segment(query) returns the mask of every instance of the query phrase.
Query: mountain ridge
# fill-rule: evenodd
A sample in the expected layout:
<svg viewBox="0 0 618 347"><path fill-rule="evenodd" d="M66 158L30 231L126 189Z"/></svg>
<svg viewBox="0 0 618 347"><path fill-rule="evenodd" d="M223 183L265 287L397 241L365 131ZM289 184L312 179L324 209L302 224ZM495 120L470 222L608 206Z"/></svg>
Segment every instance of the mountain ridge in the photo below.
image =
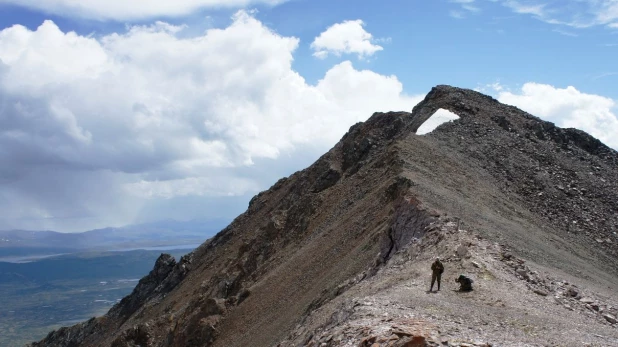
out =
<svg viewBox="0 0 618 347"><path fill-rule="evenodd" d="M370 337L368 331L345 340L315 340L319 329L330 331L354 318L354 305L339 316L336 302L372 294L372 282L390 283L385 292L397 287L398 275L390 273L392 267L405 265L410 277L421 282L422 275L416 267L438 253L447 254L454 267L475 271L465 254L452 256L452 248L488 240L479 262L500 272L489 277L505 277L508 269L497 265L491 257L509 251L531 263L589 282L591 289L617 286L616 196L618 177L616 152L583 132L561 128L474 91L441 85L434 88L411 112L374 113L366 122L354 125L333 148L307 168L281 180L252 199L247 210L222 231L176 263L162 254L152 272L140 282L134 291L105 316L50 333L46 339L32 346L76 345L229 346L260 345L358 345ZM416 130L441 107L457 114L461 119L442 125L426 136L415 135ZM556 291L554 283L522 288L521 296L529 295L527 289ZM430 324L418 335L428 345L435 329ZM605 327L594 321L590 327L607 334ZM468 230L463 234L451 227L454 222ZM400 344L417 333L391 341ZM487 280L488 290L501 285ZM550 281L547 276L528 286ZM447 296L456 305L460 297ZM568 326L568 322L556 321L557 325Z"/></svg>

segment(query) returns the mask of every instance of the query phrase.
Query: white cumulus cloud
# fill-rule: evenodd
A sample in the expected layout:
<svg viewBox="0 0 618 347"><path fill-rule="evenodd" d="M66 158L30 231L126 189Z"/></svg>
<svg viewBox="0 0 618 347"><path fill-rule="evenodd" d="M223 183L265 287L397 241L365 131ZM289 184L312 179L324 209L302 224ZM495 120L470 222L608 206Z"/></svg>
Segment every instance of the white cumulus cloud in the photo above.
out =
<svg viewBox="0 0 618 347"><path fill-rule="evenodd" d="M314 51L314 56L321 59L326 58L329 54L333 54L339 56L343 54L357 54L360 59L370 56L384 48L373 43L373 36L364 29L364 22L361 20L349 20L341 23L334 24L315 38L311 46Z"/></svg>
<svg viewBox="0 0 618 347"><path fill-rule="evenodd" d="M0 229L11 227L74 230L129 223L154 201L186 197L214 197L252 194L276 180L275 173L254 175L246 167L273 164L299 170L299 159L324 151L334 144L352 124L366 119L375 111L410 110L421 98L404 94L402 85L395 76L385 76L366 70L357 70L349 60L333 66L316 85L310 85L292 67L293 55L299 44L299 39L277 34L246 12L240 10L228 27L209 30L202 35L188 38L182 35L183 27L160 22L145 26L132 26L127 31L96 38L63 31L49 20L33 31L18 25L0 31Z"/></svg>
<svg viewBox="0 0 618 347"><path fill-rule="evenodd" d="M0 4L11 4L62 16L67 16L101 20L128 20L158 17L176 17L190 14L195 11L208 8L237 8L261 4L275 6L288 0L160 0L131 0L127 1L119 0L6 0L0 0Z"/></svg>
<svg viewBox="0 0 618 347"><path fill-rule="evenodd" d="M558 88L547 84L527 83L518 92L502 91L498 94L498 101L516 106L545 120L553 122L562 127L570 127L583 130L594 136L609 146L618 149L618 115L616 102L609 98L597 95L584 93L571 86L564 88Z"/></svg>

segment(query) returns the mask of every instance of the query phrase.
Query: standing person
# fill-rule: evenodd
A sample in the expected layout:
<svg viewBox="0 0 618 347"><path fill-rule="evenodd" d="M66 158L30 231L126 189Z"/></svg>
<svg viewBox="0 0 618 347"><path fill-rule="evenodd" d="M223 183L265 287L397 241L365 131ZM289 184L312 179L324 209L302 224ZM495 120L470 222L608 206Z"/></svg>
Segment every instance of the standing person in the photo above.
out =
<svg viewBox="0 0 618 347"><path fill-rule="evenodd" d="M432 273L432 277L430 291L432 293L434 284L437 279L438 290L439 292L440 288L441 280L441 276L444 270L444 266L441 262L439 257L437 257L431 266Z"/></svg>

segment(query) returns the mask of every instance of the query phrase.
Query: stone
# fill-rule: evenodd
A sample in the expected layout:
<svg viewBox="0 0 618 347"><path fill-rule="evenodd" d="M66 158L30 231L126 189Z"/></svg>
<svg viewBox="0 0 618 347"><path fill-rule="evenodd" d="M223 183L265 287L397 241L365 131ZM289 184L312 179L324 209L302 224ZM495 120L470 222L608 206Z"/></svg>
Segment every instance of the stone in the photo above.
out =
<svg viewBox="0 0 618 347"><path fill-rule="evenodd" d="M397 329L393 329L392 333L400 337L409 336L413 336L415 335L414 332L399 328Z"/></svg>
<svg viewBox="0 0 618 347"><path fill-rule="evenodd" d="M572 286L570 287L569 287L565 293L566 296L571 297L577 297L579 295L579 291L574 287Z"/></svg>
<svg viewBox="0 0 618 347"><path fill-rule="evenodd" d="M539 295L544 296L548 296L549 293L547 291L540 289L535 289L533 292Z"/></svg>
<svg viewBox="0 0 618 347"><path fill-rule="evenodd" d="M466 246L462 245L461 245L457 248L456 253L456 255L461 258L466 257L464 256L468 255L468 249Z"/></svg>
<svg viewBox="0 0 618 347"><path fill-rule="evenodd" d="M247 289L243 289L238 293L237 298L237 305L239 305L250 295L250 291Z"/></svg>
<svg viewBox="0 0 618 347"><path fill-rule="evenodd" d="M313 192L318 193L331 187L335 185L341 178L341 172L331 167L323 173L323 175L318 178L313 189Z"/></svg>
<svg viewBox="0 0 618 347"><path fill-rule="evenodd" d="M407 338L408 339L398 341L394 346L401 347L423 347L427 346L427 342L424 336L414 336L413 337Z"/></svg>
<svg viewBox="0 0 618 347"><path fill-rule="evenodd" d="M530 277L528 273L525 269L521 268L516 270L516 273L524 279L526 280L530 280Z"/></svg>
<svg viewBox="0 0 618 347"><path fill-rule="evenodd" d="M222 314L226 311L225 300L221 299L218 299L211 298L207 299L202 309L202 310L207 316L214 315L218 315Z"/></svg>
<svg viewBox="0 0 618 347"><path fill-rule="evenodd" d="M610 314L604 314L603 316L609 323L614 324L618 323L618 321L615 316L614 316Z"/></svg>
<svg viewBox="0 0 618 347"><path fill-rule="evenodd" d="M393 334L385 341L395 341L400 339L400 337L394 334Z"/></svg>
<svg viewBox="0 0 618 347"><path fill-rule="evenodd" d="M371 346L376 342L377 338L377 336L370 336L363 338L360 343L359 346Z"/></svg>
<svg viewBox="0 0 618 347"><path fill-rule="evenodd" d="M584 297L580 299L580 303L581 302L585 304L591 304L595 302L596 301L588 297Z"/></svg>

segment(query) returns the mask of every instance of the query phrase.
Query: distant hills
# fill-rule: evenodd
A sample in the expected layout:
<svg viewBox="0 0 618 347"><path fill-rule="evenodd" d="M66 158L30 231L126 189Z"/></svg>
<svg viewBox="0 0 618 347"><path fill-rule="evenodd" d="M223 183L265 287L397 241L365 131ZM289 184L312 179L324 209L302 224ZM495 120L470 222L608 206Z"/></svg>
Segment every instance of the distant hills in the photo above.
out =
<svg viewBox="0 0 618 347"><path fill-rule="evenodd" d="M157 222L133 225L122 227L97 229L79 233L63 233L52 231L32 231L18 230L0 231L0 257L80 252L90 250L114 250L131 248L194 244L198 244L213 236L230 222L228 220L217 219L213 220L196 220L186 221L166 220Z"/></svg>

